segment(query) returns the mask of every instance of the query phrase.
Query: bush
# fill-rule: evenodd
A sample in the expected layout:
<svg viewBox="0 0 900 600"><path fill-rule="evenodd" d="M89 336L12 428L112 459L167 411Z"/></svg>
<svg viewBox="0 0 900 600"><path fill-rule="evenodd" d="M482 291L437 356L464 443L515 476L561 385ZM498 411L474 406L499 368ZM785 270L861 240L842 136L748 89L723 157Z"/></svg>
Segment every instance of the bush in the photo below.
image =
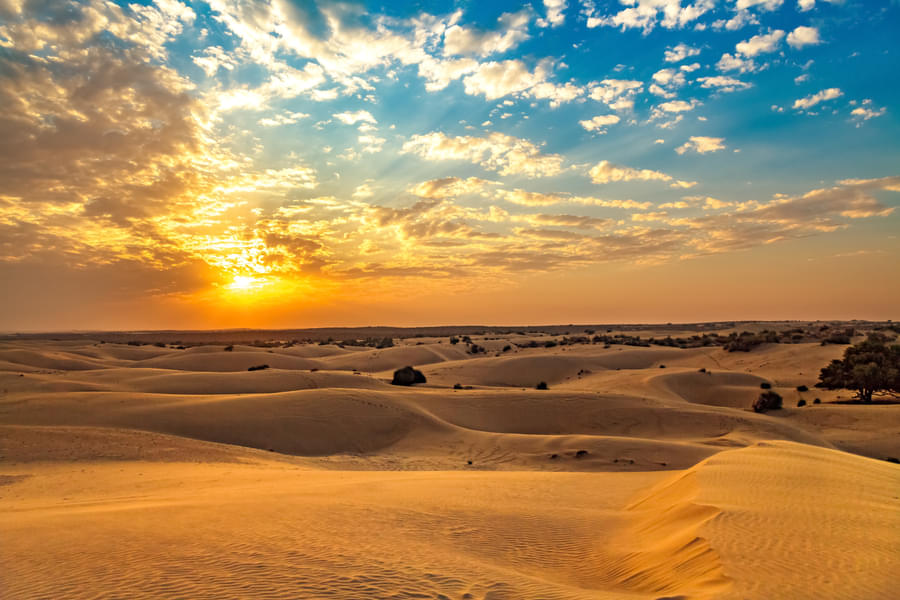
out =
<svg viewBox="0 0 900 600"><path fill-rule="evenodd" d="M247 369L249 371L253 371L264 370L270 368L268 364L261 364L263 365L252 366Z"/></svg>
<svg viewBox="0 0 900 600"><path fill-rule="evenodd" d="M536 389L539 390L547 390L549 389L547 383L544 381L542 381L537 384Z"/></svg>
<svg viewBox="0 0 900 600"><path fill-rule="evenodd" d="M772 389L771 388L771 384L767 382L764 382L760 383L760 388L766 390Z"/></svg>
<svg viewBox="0 0 900 600"><path fill-rule="evenodd" d="M806 402L804 399L800 399L797 404L797 407L802 407L806 406L807 403Z"/></svg>
<svg viewBox="0 0 900 600"><path fill-rule="evenodd" d="M557 346L557 342L552 340L549 340L544 343L544 347L547 348L551 348Z"/></svg>
<svg viewBox="0 0 900 600"><path fill-rule="evenodd" d="M224 351L230 352L234 350L234 346L233 345L229 345L224 348Z"/></svg>
<svg viewBox="0 0 900 600"><path fill-rule="evenodd" d="M450 337L449 340L451 345L455 345L459 343L459 339L455 337Z"/></svg>
<svg viewBox="0 0 900 600"><path fill-rule="evenodd" d="M460 390L464 389L462 385L460 383L456 383L453 387L454 390Z"/></svg>
<svg viewBox="0 0 900 600"><path fill-rule="evenodd" d="M774 391L766 391L761 393L757 400L754 402L753 407L754 412L761 413L765 412L768 410L777 410L782 408L782 397Z"/></svg>
<svg viewBox="0 0 900 600"><path fill-rule="evenodd" d="M700 373L705 373L707 372L706 368L701 368L697 371Z"/></svg>
<svg viewBox="0 0 900 600"><path fill-rule="evenodd" d="M660 364L659 367L661 369L665 369L666 367L666 365L664 364Z"/></svg>
<svg viewBox="0 0 900 600"><path fill-rule="evenodd" d="M410 366L407 366L395 371L391 383L393 385L398 385L409 386L420 383L426 383L427 381L424 375L421 371L417 370Z"/></svg>
<svg viewBox="0 0 900 600"><path fill-rule="evenodd" d="M809 388L805 385L800 385L796 388L798 392L805 392L809 391Z"/></svg>
<svg viewBox="0 0 900 600"><path fill-rule="evenodd" d="M505 345L502 350L502 352L508 352L512 350L512 349L511 345Z"/></svg>
<svg viewBox="0 0 900 600"><path fill-rule="evenodd" d="M820 398L816 398L813 400L813 404L820 404L821 402Z"/></svg>

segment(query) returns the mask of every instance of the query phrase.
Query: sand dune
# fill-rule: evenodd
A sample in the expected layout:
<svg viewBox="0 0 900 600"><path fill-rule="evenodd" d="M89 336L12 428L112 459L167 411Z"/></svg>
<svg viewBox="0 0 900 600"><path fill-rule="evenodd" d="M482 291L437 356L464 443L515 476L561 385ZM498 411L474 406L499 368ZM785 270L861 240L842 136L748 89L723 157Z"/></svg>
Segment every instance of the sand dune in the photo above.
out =
<svg viewBox="0 0 900 600"><path fill-rule="evenodd" d="M900 455L900 414L895 407L829 404L840 392L798 392L837 351L813 344L764 347L731 355L718 348L693 349L574 346L501 350L511 338L484 341L489 354L467 355L465 345L423 338L383 349L321 345L167 348L73 341L16 341L0 345L0 560L2 598L184 597L199 598L438 598L469 599L742 598L891 598L891 575L900 569L900 467L879 459ZM760 415L748 410L764 381L786 397L784 410ZM429 383L409 388L389 385L391 371L408 363L423 369ZM796 399L816 396L825 403L797 409ZM551 389L533 389L543 379ZM271 368L248 372L257 363Z"/></svg>

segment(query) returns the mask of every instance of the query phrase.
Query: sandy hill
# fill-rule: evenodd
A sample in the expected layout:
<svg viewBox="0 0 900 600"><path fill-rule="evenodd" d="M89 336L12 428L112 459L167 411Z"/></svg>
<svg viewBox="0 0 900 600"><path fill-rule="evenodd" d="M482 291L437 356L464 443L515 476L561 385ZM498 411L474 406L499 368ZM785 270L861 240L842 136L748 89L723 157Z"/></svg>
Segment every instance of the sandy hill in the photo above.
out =
<svg viewBox="0 0 900 600"><path fill-rule="evenodd" d="M385 349L317 344L276 347L204 345L182 349L73 340L14 340L0 345L0 598L439 598L449 599L762 598L892 598L900 559L900 467L882 459L900 456L900 407L833 404L850 393L812 389L819 368L843 352L842 346L765 344L745 354L716 347L685 349L594 344L522 348L534 335L472 336L485 353L443 338L415 338ZM758 415L748 408L766 382L786 399L782 410ZM408 365L422 369L429 382L412 387L390 386L393 369Z"/></svg>

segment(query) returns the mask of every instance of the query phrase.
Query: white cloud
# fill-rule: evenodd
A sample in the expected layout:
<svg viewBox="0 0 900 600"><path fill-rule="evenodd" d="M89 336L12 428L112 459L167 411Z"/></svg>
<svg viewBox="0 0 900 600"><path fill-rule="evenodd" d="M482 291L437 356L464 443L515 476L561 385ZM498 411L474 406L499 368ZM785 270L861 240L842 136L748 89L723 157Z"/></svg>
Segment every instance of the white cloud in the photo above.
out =
<svg viewBox="0 0 900 600"><path fill-rule="evenodd" d="M588 11L587 27L591 28L601 26L621 27L622 29L637 28L649 33L658 25L668 29L676 29L681 28L694 21L714 7L715 0L697 0L692 4L686 4L682 7L682 0L627 0L621 4L632 5L614 14L604 15L597 15L592 7Z"/></svg>
<svg viewBox="0 0 900 600"><path fill-rule="evenodd" d="M581 88L570 83L555 84L547 80L551 73L551 63L545 60L538 64L531 72L522 60L515 59L496 62L492 61L480 64L473 73L463 79L465 92L470 95L484 95L487 100L494 100L509 95L522 95L540 99L549 99L553 106L572 100L584 94Z"/></svg>
<svg viewBox="0 0 900 600"><path fill-rule="evenodd" d="M797 26L787 37L787 43L792 47L798 49L811 45L816 45L821 42L818 29L813 27Z"/></svg>
<svg viewBox="0 0 900 600"><path fill-rule="evenodd" d="M689 57L699 55L701 51L700 49L691 47L683 43L676 44L676 46L666 49L664 56L665 62L679 62Z"/></svg>
<svg viewBox="0 0 900 600"><path fill-rule="evenodd" d="M762 53L770 53L775 51L778 47L785 34L784 30L775 30L767 34L763 34L754 36L748 40L736 44L736 51L740 54L746 57L752 58Z"/></svg>
<svg viewBox="0 0 900 600"><path fill-rule="evenodd" d="M741 73L757 71L758 67L753 60L743 58L738 54L732 55L728 53L724 53L716 65L717 69L720 71L729 71L736 70Z"/></svg>
<svg viewBox="0 0 900 600"><path fill-rule="evenodd" d="M704 154L718 151L725 148L724 142L724 138L709 137L703 136L691 136L688 142L674 150L679 154L683 154L689 151L693 151L699 154Z"/></svg>
<svg viewBox="0 0 900 600"><path fill-rule="evenodd" d="M793 104L793 109L807 110L822 102L837 98L843 95L843 92L838 88L829 88L803 98L796 100Z"/></svg>
<svg viewBox="0 0 900 600"><path fill-rule="evenodd" d="M851 116L859 123L866 121L870 119L880 117L886 113L886 108L874 109L866 107L856 107L851 112Z"/></svg>
<svg viewBox="0 0 900 600"><path fill-rule="evenodd" d="M556 175L562 171L563 157L555 154L542 154L537 146L527 140L494 132L485 137L464 136L449 137L441 132L434 132L422 135L415 135L403 144L402 152L415 154L427 160L437 161L446 160L465 160L478 164L487 169L499 172L501 175L522 174L528 177L540 177Z"/></svg>
<svg viewBox="0 0 900 600"><path fill-rule="evenodd" d="M612 110L627 110L633 108L633 98L641 90L643 85L641 81L634 80L604 79L598 84L590 89L590 97L597 101L603 102L609 106Z"/></svg>
<svg viewBox="0 0 900 600"><path fill-rule="evenodd" d="M617 115L613 114L608 115L599 115L587 120L579 121L580 125L585 129L589 131L594 131L600 134L605 134L607 126L618 123L620 119Z"/></svg>
<svg viewBox="0 0 900 600"><path fill-rule="evenodd" d="M444 55L471 55L486 56L492 54L505 52L512 49L522 41L528 39L528 25L531 15L530 10L523 10L516 13L505 13L498 20L498 29L494 31L481 31L454 24L444 31L444 44L443 51Z"/></svg>
<svg viewBox="0 0 900 600"><path fill-rule="evenodd" d="M798 0L798 8L801 12L805 12L811 10L815 5L815 0Z"/></svg>
<svg viewBox="0 0 900 600"><path fill-rule="evenodd" d="M727 76L719 75L720 76L701 77L697 79L703 88L714 88L722 92L732 92L740 90L749 89L752 84Z"/></svg>
<svg viewBox="0 0 900 600"><path fill-rule="evenodd" d="M659 104L657 108L663 111L671 113L676 113L689 111L696 107L698 104L696 100L692 100L689 102L682 100L677 100Z"/></svg>
<svg viewBox="0 0 900 600"><path fill-rule="evenodd" d="M669 68L662 69L653 74L652 79L660 85L670 87L680 87L684 85L686 81L684 73L682 71Z"/></svg>
<svg viewBox="0 0 900 600"><path fill-rule="evenodd" d="M657 171L646 169L636 169L629 167L616 165L604 160L591 168L589 172L592 182L596 184L604 184L616 182L645 181L658 181L671 182L670 187L690 188L697 183L677 180L670 175Z"/></svg>
<svg viewBox="0 0 900 600"><path fill-rule="evenodd" d="M799 84L807 81L811 78L809 73L804 73L794 78L794 83L799 85Z"/></svg>
<svg viewBox="0 0 900 600"><path fill-rule="evenodd" d="M754 7L759 7L765 11L772 11L778 8L783 4L783 0L737 0L735 7L738 10L745 10Z"/></svg>
<svg viewBox="0 0 900 600"><path fill-rule="evenodd" d="M543 0L546 12L546 19L537 19L537 26L544 27L550 26L555 27L562 25L565 20L565 16L563 13L567 6L567 0Z"/></svg>
<svg viewBox="0 0 900 600"><path fill-rule="evenodd" d="M310 115L305 113L291 112L284 112L286 113L276 115L273 117L261 118L258 122L261 126L270 127L297 123L300 119L308 118Z"/></svg>
<svg viewBox="0 0 900 600"><path fill-rule="evenodd" d="M376 120L366 109L353 112L343 112L334 114L333 117L348 125L353 125L360 122L373 124L377 124Z"/></svg>
<svg viewBox="0 0 900 600"><path fill-rule="evenodd" d="M375 194L368 183L364 183L356 187L352 195L353 198L359 200L366 199L371 197Z"/></svg>

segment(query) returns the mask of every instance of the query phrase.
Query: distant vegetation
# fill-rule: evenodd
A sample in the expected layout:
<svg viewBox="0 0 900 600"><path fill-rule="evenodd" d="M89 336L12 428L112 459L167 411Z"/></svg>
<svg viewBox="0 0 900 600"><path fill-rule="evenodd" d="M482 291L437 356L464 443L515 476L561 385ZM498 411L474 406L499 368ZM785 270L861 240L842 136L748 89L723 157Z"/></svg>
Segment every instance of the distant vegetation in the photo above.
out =
<svg viewBox="0 0 900 600"><path fill-rule="evenodd" d="M410 366L407 366L395 371L391 383L394 385L410 386L416 384L427 382L426 378L422 372Z"/></svg>
<svg viewBox="0 0 900 600"><path fill-rule="evenodd" d="M753 405L754 412L761 413L771 410L778 410L782 408L782 397L774 391L769 390L761 393Z"/></svg>
<svg viewBox="0 0 900 600"><path fill-rule="evenodd" d="M828 389L848 389L855 390L859 399L866 403L871 402L873 395L881 392L900 393L900 345L894 344L888 345L888 338L880 334L872 334L865 341L846 349L843 359L835 360L821 370L816 387Z"/></svg>
<svg viewBox="0 0 900 600"><path fill-rule="evenodd" d="M263 365L252 366L247 369L249 371L253 371L264 370L270 368L268 364L261 364Z"/></svg>

